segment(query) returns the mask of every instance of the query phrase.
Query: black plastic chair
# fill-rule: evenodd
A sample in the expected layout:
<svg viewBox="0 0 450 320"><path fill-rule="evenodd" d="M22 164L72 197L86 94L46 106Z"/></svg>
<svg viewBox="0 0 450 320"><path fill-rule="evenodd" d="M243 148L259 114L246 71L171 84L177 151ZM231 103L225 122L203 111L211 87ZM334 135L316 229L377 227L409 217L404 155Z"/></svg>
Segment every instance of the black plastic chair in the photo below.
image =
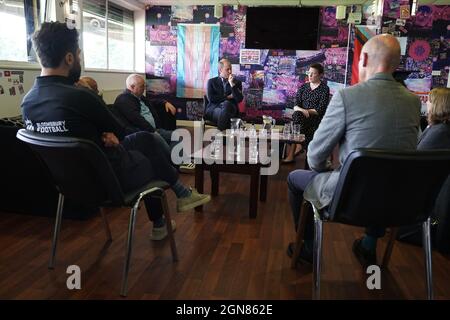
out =
<svg viewBox="0 0 450 320"><path fill-rule="evenodd" d="M136 217L140 202L144 196L149 195L160 198L164 212L174 262L178 260L178 256L171 223L171 219L164 190L170 186L164 181L152 181L137 189L127 193L123 192L106 156L96 144L88 140L76 138L44 135L22 129L17 132L17 138L29 145L46 166L59 192L59 196L52 245L52 250L49 265L50 270L54 268L57 243L59 235L65 197L81 204L95 205L103 208L101 210L108 242L112 240L111 234L103 207L131 207L122 284L120 295L127 296L128 277Z"/></svg>
<svg viewBox="0 0 450 320"><path fill-rule="evenodd" d="M425 256L427 295L428 299L433 299L431 242L430 233L430 215L440 189L450 172L450 150L424 151L405 151L399 152L375 149L359 149L351 152L347 158L341 170L340 177L330 206L320 210L310 202L304 201L302 205L296 243L291 265L294 267L301 249L307 213L307 207L311 204L314 214L314 228L315 232L313 255L313 298L320 298L320 281L323 231L321 223L328 221L363 227L369 226L391 228L422 223L423 237L423 245ZM382 267L387 267L395 239L395 232L392 232L383 260Z"/></svg>

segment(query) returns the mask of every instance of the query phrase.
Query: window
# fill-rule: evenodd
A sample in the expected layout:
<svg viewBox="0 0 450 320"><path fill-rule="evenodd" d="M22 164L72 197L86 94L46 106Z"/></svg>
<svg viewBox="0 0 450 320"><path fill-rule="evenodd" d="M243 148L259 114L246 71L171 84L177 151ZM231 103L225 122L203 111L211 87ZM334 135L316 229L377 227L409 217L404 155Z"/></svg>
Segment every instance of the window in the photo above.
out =
<svg viewBox="0 0 450 320"><path fill-rule="evenodd" d="M36 58L31 43L31 35L44 19L47 14L47 9L50 9L45 0L0 0L0 60L4 60L24 62L35 62Z"/></svg>
<svg viewBox="0 0 450 320"><path fill-rule="evenodd" d="M106 0L85 0L83 3L83 42L84 62L85 68L118 70L134 70L134 13L111 2Z"/></svg>

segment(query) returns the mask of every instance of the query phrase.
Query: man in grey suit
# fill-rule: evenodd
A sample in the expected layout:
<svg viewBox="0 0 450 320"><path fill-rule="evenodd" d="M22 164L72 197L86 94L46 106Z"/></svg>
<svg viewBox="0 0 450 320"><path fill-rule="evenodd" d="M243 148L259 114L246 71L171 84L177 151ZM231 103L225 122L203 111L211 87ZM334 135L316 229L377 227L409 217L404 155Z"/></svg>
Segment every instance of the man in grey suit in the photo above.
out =
<svg viewBox="0 0 450 320"><path fill-rule="evenodd" d="M313 171L301 170L296 170L290 173L288 177L289 199L296 227L297 228L300 207L303 197L312 202L319 208L323 208L329 205L333 196L340 174L340 167L332 171L327 164L327 160L336 145L339 145L339 155L340 165L344 162L349 153L356 148L381 148L398 150L403 149L416 149L420 114L420 99L394 80L392 74L399 65L400 57L400 47L396 38L390 35L379 35L370 39L363 47L359 60L359 84L338 91L332 98L324 117L309 146L308 153L308 164ZM384 235L384 231L377 228L368 228L366 232L368 236L362 242L359 238L354 245L354 252L363 264L376 264L375 256L376 239ZM303 260L312 261L313 217L308 217L305 231L305 242L299 257ZM293 244L289 244L288 255L292 256Z"/></svg>

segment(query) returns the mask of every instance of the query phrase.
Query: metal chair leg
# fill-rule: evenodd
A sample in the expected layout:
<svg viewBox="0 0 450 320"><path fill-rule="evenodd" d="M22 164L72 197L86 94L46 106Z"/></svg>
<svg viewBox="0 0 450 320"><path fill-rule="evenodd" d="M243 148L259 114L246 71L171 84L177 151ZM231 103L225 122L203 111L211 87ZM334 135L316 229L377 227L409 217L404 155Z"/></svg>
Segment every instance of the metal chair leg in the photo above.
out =
<svg viewBox="0 0 450 320"><path fill-rule="evenodd" d="M315 232L314 236L313 261L313 299L318 300L320 299L320 288L321 270L321 266L323 234L323 224L317 209L313 205L314 215L314 228Z"/></svg>
<svg viewBox="0 0 450 320"><path fill-rule="evenodd" d="M62 215L64 204L64 197L65 196L60 193L59 194L57 209L53 235L52 244L52 248L51 255L48 267L50 269L54 269L55 260L56 254L57 244L59 236L62 217Z"/></svg>
<svg viewBox="0 0 450 320"><path fill-rule="evenodd" d="M112 241L112 237L108 221L106 215L106 209L102 207L101 206L100 211L102 218L104 226L105 233L106 235L107 241Z"/></svg>
<svg viewBox="0 0 450 320"><path fill-rule="evenodd" d="M423 239L423 246L425 257L426 276L427 296L427 300L434 300L433 288L432 265L432 253L431 248L430 225L430 217L423 223L422 227Z"/></svg>
<svg viewBox="0 0 450 320"><path fill-rule="evenodd" d="M173 232L171 222L170 213L168 209L167 200L163 188L155 187L140 193L139 197L136 201L131 211L130 217L128 234L127 241L125 263L124 265L123 276L120 295L124 297L127 296L128 284L128 276L129 270L132 251L132 246L137 213L138 211L140 202L146 195L158 192L159 195L155 196L160 198L162 202L163 208L163 212L165 215L167 222L168 233L171 239L171 243L173 259L177 262L178 258L175 243L173 237Z"/></svg>
<svg viewBox="0 0 450 320"><path fill-rule="evenodd" d="M291 268L295 269L296 267L297 261L301 251L303 244L305 228L305 226L307 219L308 213L307 209L308 207L308 203L304 200L303 200L300 211L300 214L297 229L295 246L294 247L294 251L291 262Z"/></svg>
<svg viewBox="0 0 450 320"><path fill-rule="evenodd" d="M161 197L161 199L163 210L164 215L166 219L166 224L168 233L168 237L169 237L172 254L173 260L174 262L178 261L178 256L175 239L174 240L172 225L171 220L170 210L168 209L167 198L165 192L162 192L160 199Z"/></svg>
<svg viewBox="0 0 450 320"><path fill-rule="evenodd" d="M283 160L286 156L287 148L287 145L289 144L285 143L283 145L281 157Z"/></svg>
<svg viewBox="0 0 450 320"><path fill-rule="evenodd" d="M387 267L389 263L393 248L395 241L397 236L398 228L391 228L391 231L389 239L384 255L381 266L383 269Z"/></svg>
<svg viewBox="0 0 450 320"><path fill-rule="evenodd" d="M132 245L134 233L137 211L138 213L139 202L141 198L140 197L131 210L128 232L125 261L120 295L124 297L127 296L128 284L128 276L131 257L132 251Z"/></svg>

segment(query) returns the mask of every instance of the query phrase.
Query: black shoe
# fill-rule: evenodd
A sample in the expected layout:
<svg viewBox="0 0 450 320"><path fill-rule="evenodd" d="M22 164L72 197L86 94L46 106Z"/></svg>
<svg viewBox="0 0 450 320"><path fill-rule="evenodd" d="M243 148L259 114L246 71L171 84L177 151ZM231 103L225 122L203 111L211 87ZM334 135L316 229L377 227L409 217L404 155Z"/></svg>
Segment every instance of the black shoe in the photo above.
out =
<svg viewBox="0 0 450 320"><path fill-rule="evenodd" d="M297 263L298 262L303 263L305 262L311 264L313 263L313 257L312 252L311 252L304 247L303 245L299 255ZM292 241L291 243L289 243L287 250L287 254L291 259L294 253L295 245Z"/></svg>
<svg viewBox="0 0 450 320"><path fill-rule="evenodd" d="M376 265L376 251L374 250L369 250L363 247L362 242L362 238L361 238L354 241L352 249L355 255L363 267L367 268L368 266L372 265Z"/></svg>

